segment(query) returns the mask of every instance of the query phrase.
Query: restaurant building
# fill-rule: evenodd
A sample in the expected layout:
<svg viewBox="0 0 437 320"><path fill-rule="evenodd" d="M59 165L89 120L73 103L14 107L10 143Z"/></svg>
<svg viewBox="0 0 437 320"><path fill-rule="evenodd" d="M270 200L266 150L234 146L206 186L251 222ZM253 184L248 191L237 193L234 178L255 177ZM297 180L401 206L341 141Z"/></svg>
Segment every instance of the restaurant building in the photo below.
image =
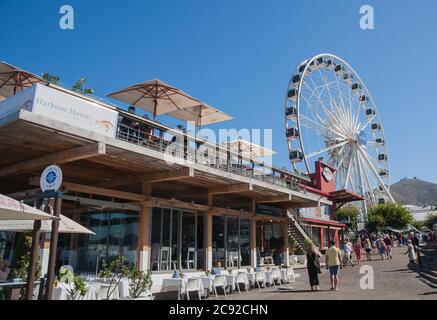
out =
<svg viewBox="0 0 437 320"><path fill-rule="evenodd" d="M289 236L294 236L302 248L304 238L313 238L320 247L326 246L329 239L341 241L343 225L333 220L336 205L359 198L346 191L336 192L333 178L326 179L327 165L317 161L314 176L306 177L269 165L249 156L132 113L96 98L75 92L39 79L7 95L0 87L4 101L0 103L0 193L34 204L39 192L40 174L46 166L56 164L63 170L61 213L93 231L96 235L60 234L57 253L57 266L68 264L79 272L97 273L103 263L121 255L141 270L151 270L155 273L169 273L176 269L191 270L209 270L213 267L237 268L260 265L262 259L280 252L283 262L289 264ZM12 253L13 236L9 235L3 239L3 258ZM41 240L42 263L47 260L48 234ZM310 216L303 214L302 208L314 208ZM328 209L331 215L327 218L320 213Z"/></svg>

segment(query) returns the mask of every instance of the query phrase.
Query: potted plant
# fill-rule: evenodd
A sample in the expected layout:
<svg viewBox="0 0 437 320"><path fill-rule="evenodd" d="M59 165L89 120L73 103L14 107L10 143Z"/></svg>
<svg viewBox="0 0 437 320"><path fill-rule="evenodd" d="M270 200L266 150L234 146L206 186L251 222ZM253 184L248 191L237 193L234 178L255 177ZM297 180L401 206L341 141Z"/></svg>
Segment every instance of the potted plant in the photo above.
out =
<svg viewBox="0 0 437 320"><path fill-rule="evenodd" d="M128 273L129 287L129 297L134 300L143 300L146 298L144 297L141 298L142 293L149 292L151 287L153 283L151 277L151 273L150 271L146 273L137 269L133 267Z"/></svg>
<svg viewBox="0 0 437 320"><path fill-rule="evenodd" d="M72 284L74 285L66 287L67 292L70 294L72 300L77 300L82 298L87 294L88 290L86 287L86 283L84 279L78 276L74 275L73 274L73 279Z"/></svg>
<svg viewBox="0 0 437 320"><path fill-rule="evenodd" d="M109 300L115 291L122 279L128 276L129 270L125 263L126 258L123 256L118 256L117 258L108 264L105 262L103 263L102 270L98 276L101 277L109 281L109 284L107 292L107 299Z"/></svg>

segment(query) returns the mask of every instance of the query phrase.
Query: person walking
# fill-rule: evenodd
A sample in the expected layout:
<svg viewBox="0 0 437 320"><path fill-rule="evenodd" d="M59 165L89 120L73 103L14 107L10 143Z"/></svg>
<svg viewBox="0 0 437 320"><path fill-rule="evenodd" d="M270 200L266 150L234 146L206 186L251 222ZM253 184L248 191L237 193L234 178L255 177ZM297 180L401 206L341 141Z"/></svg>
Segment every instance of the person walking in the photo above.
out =
<svg viewBox="0 0 437 320"><path fill-rule="evenodd" d="M384 260L384 259L386 248L385 244L381 236L376 240L376 244L380 255L382 260Z"/></svg>
<svg viewBox="0 0 437 320"><path fill-rule="evenodd" d="M385 245L385 250L386 258L388 259L392 259L392 249L393 243L392 239L388 236L385 236L383 240L383 241Z"/></svg>
<svg viewBox="0 0 437 320"><path fill-rule="evenodd" d="M307 268L311 290L312 291L316 291L320 290L319 285L319 283L318 274L321 273L320 257L320 253L314 244L312 242L308 244L307 249Z"/></svg>
<svg viewBox="0 0 437 320"><path fill-rule="evenodd" d="M361 241L359 241L359 239L355 241L354 247L354 251L356 256L357 263L359 266L361 259L361 251L362 247L361 245Z"/></svg>
<svg viewBox="0 0 437 320"><path fill-rule="evenodd" d="M342 269L343 264L341 251L335 246L335 242L333 239L330 243L330 248L326 251L325 258L326 268L329 269L330 274L331 290L332 291L337 291L338 289L338 285L339 269Z"/></svg>
<svg viewBox="0 0 437 320"><path fill-rule="evenodd" d="M411 240L408 240L407 243L407 251L404 253L409 255L408 256L411 264L416 262L416 254L414 246Z"/></svg>
<svg viewBox="0 0 437 320"><path fill-rule="evenodd" d="M371 261L371 244L369 238L366 237L363 243L363 247L366 253L367 261Z"/></svg>
<svg viewBox="0 0 437 320"><path fill-rule="evenodd" d="M344 253L344 266L345 266L349 265L354 266L354 265L351 258L352 252L352 243L348 240L350 239L346 239L344 245L343 249Z"/></svg>

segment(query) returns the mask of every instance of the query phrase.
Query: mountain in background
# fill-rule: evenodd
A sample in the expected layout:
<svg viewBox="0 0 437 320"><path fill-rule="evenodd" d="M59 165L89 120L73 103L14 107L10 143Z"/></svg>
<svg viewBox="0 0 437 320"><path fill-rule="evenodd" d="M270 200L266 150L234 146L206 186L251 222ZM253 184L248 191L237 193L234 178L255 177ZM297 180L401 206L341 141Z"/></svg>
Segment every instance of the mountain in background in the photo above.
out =
<svg viewBox="0 0 437 320"><path fill-rule="evenodd" d="M437 206L437 184L429 182L424 181L417 178L409 179L405 178L400 181L390 186L390 191L395 201L404 204L420 206L430 205L431 206Z"/></svg>

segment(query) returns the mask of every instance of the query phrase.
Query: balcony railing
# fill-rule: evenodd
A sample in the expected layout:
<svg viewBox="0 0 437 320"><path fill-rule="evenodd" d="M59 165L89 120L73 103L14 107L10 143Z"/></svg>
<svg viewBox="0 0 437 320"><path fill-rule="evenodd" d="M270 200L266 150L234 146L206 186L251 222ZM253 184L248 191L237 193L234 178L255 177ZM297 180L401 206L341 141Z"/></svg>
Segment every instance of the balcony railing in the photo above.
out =
<svg viewBox="0 0 437 320"><path fill-rule="evenodd" d="M294 190L304 191L299 185L305 178L275 167L237 153L224 147L201 140L177 130L172 129L140 117L132 116L129 114L124 116L119 123L117 129L117 138L119 139L176 157L197 163L226 172L254 179L273 185Z"/></svg>

